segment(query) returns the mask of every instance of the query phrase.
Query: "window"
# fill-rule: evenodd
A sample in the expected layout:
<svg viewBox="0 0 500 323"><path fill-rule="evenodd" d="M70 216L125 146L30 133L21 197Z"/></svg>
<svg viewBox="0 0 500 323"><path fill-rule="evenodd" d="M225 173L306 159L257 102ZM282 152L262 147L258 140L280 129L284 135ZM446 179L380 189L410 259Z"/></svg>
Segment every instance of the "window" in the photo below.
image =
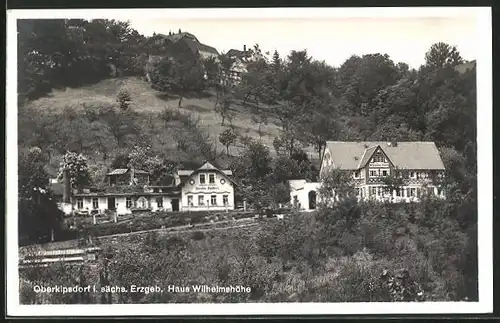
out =
<svg viewBox="0 0 500 323"><path fill-rule="evenodd" d="M211 205L216 205L217 204L216 199L216 195L211 195Z"/></svg>
<svg viewBox="0 0 500 323"><path fill-rule="evenodd" d="M132 205L132 201L131 197L126 197L126 208L129 209L130 209Z"/></svg>
<svg viewBox="0 0 500 323"><path fill-rule="evenodd" d="M157 197L156 201L157 203L157 207L159 208L163 208L163 197Z"/></svg>
<svg viewBox="0 0 500 323"><path fill-rule="evenodd" d="M359 188L355 188L356 197L357 196L361 195L360 194L360 189Z"/></svg>
<svg viewBox="0 0 500 323"><path fill-rule="evenodd" d="M229 204L228 201L228 195L223 195L223 202L224 206L228 205Z"/></svg>
<svg viewBox="0 0 500 323"><path fill-rule="evenodd" d="M382 176L385 176L383 177L388 176L388 174L387 170L383 170L382 172Z"/></svg>
<svg viewBox="0 0 500 323"><path fill-rule="evenodd" d="M408 196L414 197L415 195L415 193L416 189L414 188L410 188L410 195Z"/></svg>
<svg viewBox="0 0 500 323"><path fill-rule="evenodd" d="M209 183L211 184L215 183L215 174L209 174Z"/></svg>
<svg viewBox="0 0 500 323"><path fill-rule="evenodd" d="M142 208L146 208L147 206L147 201L144 197L140 199L140 207Z"/></svg>
<svg viewBox="0 0 500 323"><path fill-rule="evenodd" d="M199 206L203 206L204 204L204 197L203 195L199 195L198 198L198 204Z"/></svg>
<svg viewBox="0 0 500 323"><path fill-rule="evenodd" d="M360 171L354 171L353 174L354 178L359 178L360 176Z"/></svg>
<svg viewBox="0 0 500 323"><path fill-rule="evenodd" d="M401 192L399 188L397 189L396 190L396 196L399 197L401 196Z"/></svg>
<svg viewBox="0 0 500 323"><path fill-rule="evenodd" d="M82 209L83 207L83 198L78 198L77 201L77 207L78 209Z"/></svg>
<svg viewBox="0 0 500 323"><path fill-rule="evenodd" d="M373 196L377 194L377 188L375 187L371 187L370 190L370 194Z"/></svg>
<svg viewBox="0 0 500 323"><path fill-rule="evenodd" d="M205 184L205 174L200 174L199 177L200 184Z"/></svg>
<svg viewBox="0 0 500 323"><path fill-rule="evenodd" d="M376 163L385 162L385 158L383 154L379 153L378 153L376 154L375 154L373 158L373 162Z"/></svg>
<svg viewBox="0 0 500 323"><path fill-rule="evenodd" d="M377 177L377 171L375 170L370 170L369 172L369 176L372 177Z"/></svg>
<svg viewBox="0 0 500 323"><path fill-rule="evenodd" d="M416 178L416 173L414 172L410 172L410 178Z"/></svg>
<svg viewBox="0 0 500 323"><path fill-rule="evenodd" d="M193 197L192 195L188 195L188 206L193 206Z"/></svg>
<svg viewBox="0 0 500 323"><path fill-rule="evenodd" d="M92 205L93 209L98 209L99 207L98 198L92 198Z"/></svg>

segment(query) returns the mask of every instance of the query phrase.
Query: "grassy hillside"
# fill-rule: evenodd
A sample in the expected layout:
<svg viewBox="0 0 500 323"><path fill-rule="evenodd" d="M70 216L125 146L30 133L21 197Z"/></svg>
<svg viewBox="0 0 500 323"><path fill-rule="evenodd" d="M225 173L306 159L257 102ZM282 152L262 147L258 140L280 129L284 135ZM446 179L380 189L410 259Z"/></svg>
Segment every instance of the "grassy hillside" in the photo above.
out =
<svg viewBox="0 0 500 323"><path fill-rule="evenodd" d="M173 111L180 111L184 113L190 113L200 119L200 125L217 143L219 134L227 127L221 125L221 117L214 111L215 97L212 93L208 93L202 98L183 98L181 108L178 107L178 97L166 97L159 92L155 90L144 80L138 77L125 77L104 80L96 84L77 88L67 88L63 90L55 90L48 96L27 103L40 111L49 111L55 113L61 113L65 107L71 107L77 110L82 109L85 104L97 105L102 104L112 105L116 103L116 95L121 88L127 89L131 95L132 101L131 107L139 113L155 117L166 108ZM258 125L251 121L255 114L255 110L244 106L238 101L232 108L232 124L238 135L259 139ZM274 137L279 134L279 127L276 120L269 119L269 124L261 126L262 136L262 141L271 148ZM312 148L307 150L313 152Z"/></svg>

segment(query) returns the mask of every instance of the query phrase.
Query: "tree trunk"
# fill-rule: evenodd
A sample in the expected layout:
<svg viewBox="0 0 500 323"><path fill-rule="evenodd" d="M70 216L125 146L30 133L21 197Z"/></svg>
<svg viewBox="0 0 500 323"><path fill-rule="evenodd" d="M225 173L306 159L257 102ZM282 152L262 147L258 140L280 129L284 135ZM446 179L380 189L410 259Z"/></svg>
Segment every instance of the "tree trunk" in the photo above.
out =
<svg viewBox="0 0 500 323"><path fill-rule="evenodd" d="M181 105L183 97L181 94L179 97L178 106L178 108L181 108Z"/></svg>
<svg viewBox="0 0 500 323"><path fill-rule="evenodd" d="M229 146L230 145L226 146L227 155L229 158Z"/></svg>

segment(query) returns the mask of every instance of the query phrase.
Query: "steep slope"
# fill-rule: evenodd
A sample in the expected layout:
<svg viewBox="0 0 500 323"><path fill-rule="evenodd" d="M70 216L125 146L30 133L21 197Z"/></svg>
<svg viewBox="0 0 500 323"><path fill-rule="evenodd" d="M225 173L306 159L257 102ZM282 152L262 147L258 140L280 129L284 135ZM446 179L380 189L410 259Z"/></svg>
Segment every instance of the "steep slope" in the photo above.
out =
<svg viewBox="0 0 500 323"><path fill-rule="evenodd" d="M121 88L127 89L131 95L132 101L131 108L140 113L157 116L165 108L174 111L179 111L199 117L201 126L215 139L226 127L221 126L221 117L214 111L215 97L209 94L203 98L186 98L182 100L182 106L178 108L178 97L165 98L160 92L153 90L147 82L137 77L125 77L104 80L96 84L77 88L69 88L62 90L55 90L48 96L33 101L28 103L40 111L50 111L54 113L61 113L65 107L71 107L77 110L82 109L85 104L116 104L116 95ZM239 102L232 106L233 111L232 124L239 135L259 138L258 125L252 122L253 113L250 108L242 106ZM272 141L279 133L279 129L274 120L269 120L269 125L262 125L262 141L272 149Z"/></svg>

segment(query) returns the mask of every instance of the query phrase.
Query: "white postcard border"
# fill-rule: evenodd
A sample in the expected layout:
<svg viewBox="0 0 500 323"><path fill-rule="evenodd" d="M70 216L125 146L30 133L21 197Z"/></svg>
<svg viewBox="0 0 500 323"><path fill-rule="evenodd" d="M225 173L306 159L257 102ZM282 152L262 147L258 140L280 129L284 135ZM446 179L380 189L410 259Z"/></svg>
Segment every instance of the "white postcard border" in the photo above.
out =
<svg viewBox="0 0 500 323"><path fill-rule="evenodd" d="M488 313L493 311L493 257L492 246L493 194L492 177L492 53L491 8L485 7L452 8L448 7L407 7L403 8L287 8L215 9L84 9L7 10L7 65L6 148L6 177L7 187L6 191L7 293L7 316L88 316L189 315L257 315L344 314L417 314ZM17 185L17 41L16 20L31 18L107 18L125 20L135 17L161 18L182 20L186 19L227 18L243 18L266 19L278 18L389 17L454 17L475 15L478 21L477 36L479 40L477 60L477 140L478 162L478 228L479 302L385 303L252 303L230 304L163 304L65 305L19 305L17 225Z"/></svg>

